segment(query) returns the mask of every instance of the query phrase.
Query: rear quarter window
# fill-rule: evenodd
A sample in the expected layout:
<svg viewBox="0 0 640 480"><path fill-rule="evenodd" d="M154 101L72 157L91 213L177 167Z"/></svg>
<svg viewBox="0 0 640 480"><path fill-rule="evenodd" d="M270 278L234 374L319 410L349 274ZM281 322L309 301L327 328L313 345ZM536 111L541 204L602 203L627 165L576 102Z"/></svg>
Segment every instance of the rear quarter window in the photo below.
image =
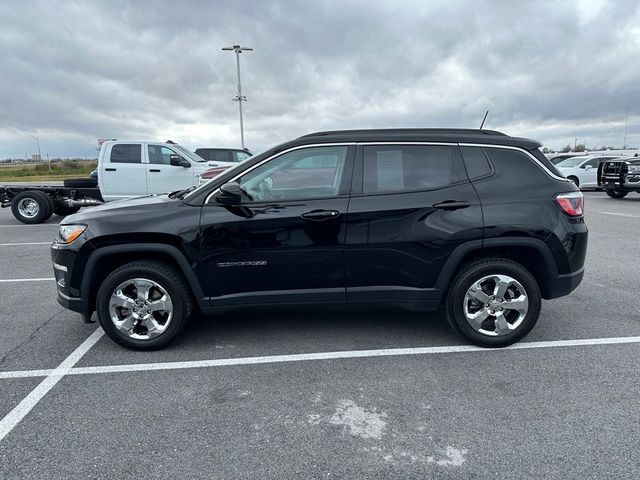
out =
<svg viewBox="0 0 640 480"><path fill-rule="evenodd" d="M117 144L112 146L110 157L110 163L141 163L141 144Z"/></svg>
<svg viewBox="0 0 640 480"><path fill-rule="evenodd" d="M535 161L523 152L516 150L487 147L483 149L488 156L496 170L495 179L501 182L508 182L509 186L513 188L530 187L533 185L538 185L542 182L547 182L551 179Z"/></svg>

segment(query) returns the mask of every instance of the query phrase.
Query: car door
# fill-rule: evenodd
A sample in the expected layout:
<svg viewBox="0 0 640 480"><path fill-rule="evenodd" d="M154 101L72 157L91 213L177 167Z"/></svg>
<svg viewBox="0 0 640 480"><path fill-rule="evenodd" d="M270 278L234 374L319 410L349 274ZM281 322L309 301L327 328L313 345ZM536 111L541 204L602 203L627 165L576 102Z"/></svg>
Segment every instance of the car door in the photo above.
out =
<svg viewBox="0 0 640 480"><path fill-rule="evenodd" d="M353 190L348 212L345 255L347 300L368 301L386 300L418 302L431 302L437 297L435 289L436 280L449 256L462 243L475 240L481 243L483 235L483 222L482 211L477 194L467 178L458 145L398 144L364 144L358 146Z"/></svg>
<svg viewBox="0 0 640 480"><path fill-rule="evenodd" d="M595 157L585 162L580 166L581 172L579 176L580 178L580 187L597 187L597 175L598 165L601 159Z"/></svg>
<svg viewBox="0 0 640 480"><path fill-rule="evenodd" d="M345 300L344 267L344 248L346 215L353 160L353 146L341 145L302 147L286 151L255 166L235 179L246 193L239 205L223 205L217 202L215 194L211 195L202 209L200 251L202 256L196 273L213 306L281 302L334 301Z"/></svg>
<svg viewBox="0 0 640 480"><path fill-rule="evenodd" d="M146 166L142 162L142 145L138 143L125 144L124 143L108 144L99 177L99 183L102 196L105 201L110 201L144 195L147 193Z"/></svg>
<svg viewBox="0 0 640 480"><path fill-rule="evenodd" d="M147 159L146 167L147 175L147 185L149 194L156 194L169 193L178 190L184 189L194 185L194 173L193 168L186 168L182 166L175 166L170 164L170 155L179 155L184 158L180 153L165 145L157 144L148 144L146 149Z"/></svg>

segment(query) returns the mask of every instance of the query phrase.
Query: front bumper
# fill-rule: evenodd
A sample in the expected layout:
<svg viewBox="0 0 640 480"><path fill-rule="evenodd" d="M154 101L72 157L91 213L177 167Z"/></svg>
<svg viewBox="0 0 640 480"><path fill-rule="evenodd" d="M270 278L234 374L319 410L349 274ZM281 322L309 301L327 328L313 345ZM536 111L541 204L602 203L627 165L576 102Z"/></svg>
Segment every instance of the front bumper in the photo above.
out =
<svg viewBox="0 0 640 480"><path fill-rule="evenodd" d="M640 174L627 174L621 180L620 176L603 175L601 179L601 186L606 189L618 189L634 191L640 191Z"/></svg>
<svg viewBox="0 0 640 480"><path fill-rule="evenodd" d="M65 308L79 313L82 315L85 322L89 322L90 317L92 312L89 300L89 291L81 288L84 270L89 253L93 249L88 242L80 242L80 245L76 246L62 245L57 243L53 243L50 249L50 253L53 264L53 269L56 282L58 303Z"/></svg>

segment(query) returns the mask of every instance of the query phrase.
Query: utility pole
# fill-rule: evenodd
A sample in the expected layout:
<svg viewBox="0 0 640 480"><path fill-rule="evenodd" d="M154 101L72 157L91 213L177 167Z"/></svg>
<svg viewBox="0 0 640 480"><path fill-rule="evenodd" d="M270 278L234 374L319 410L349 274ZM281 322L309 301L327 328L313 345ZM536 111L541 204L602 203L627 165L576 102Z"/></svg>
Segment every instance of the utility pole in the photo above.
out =
<svg viewBox="0 0 640 480"><path fill-rule="evenodd" d="M225 47L221 49L224 51L232 51L236 53L237 73L237 94L233 101L237 101L239 106L240 124L241 143L242 149L245 149L243 126L243 121L242 102L247 100L246 96L242 95L241 85L240 66L239 55L244 51L253 51L253 48L243 47L239 45L234 45L231 47Z"/></svg>
<svg viewBox="0 0 640 480"><path fill-rule="evenodd" d="M27 135L35 139L37 143L38 155L38 160L41 161L42 161L40 146L38 137L33 135ZM49 162L49 171L51 171L51 166Z"/></svg>
<svg viewBox="0 0 640 480"><path fill-rule="evenodd" d="M626 145L628 128L629 110L629 106L627 106L626 120L623 145L623 149L624 151L627 147Z"/></svg>

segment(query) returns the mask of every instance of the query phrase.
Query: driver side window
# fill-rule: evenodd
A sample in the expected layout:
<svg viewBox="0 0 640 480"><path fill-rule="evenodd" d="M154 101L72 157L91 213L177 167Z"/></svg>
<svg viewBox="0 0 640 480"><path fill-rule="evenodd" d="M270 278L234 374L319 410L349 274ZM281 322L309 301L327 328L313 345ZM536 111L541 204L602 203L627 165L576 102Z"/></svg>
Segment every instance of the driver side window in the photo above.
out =
<svg viewBox="0 0 640 480"><path fill-rule="evenodd" d="M249 172L238 179L238 183L254 201L287 200L330 197L338 195L347 154L348 146L331 146L329 147L310 147L286 153L271 160Z"/></svg>

